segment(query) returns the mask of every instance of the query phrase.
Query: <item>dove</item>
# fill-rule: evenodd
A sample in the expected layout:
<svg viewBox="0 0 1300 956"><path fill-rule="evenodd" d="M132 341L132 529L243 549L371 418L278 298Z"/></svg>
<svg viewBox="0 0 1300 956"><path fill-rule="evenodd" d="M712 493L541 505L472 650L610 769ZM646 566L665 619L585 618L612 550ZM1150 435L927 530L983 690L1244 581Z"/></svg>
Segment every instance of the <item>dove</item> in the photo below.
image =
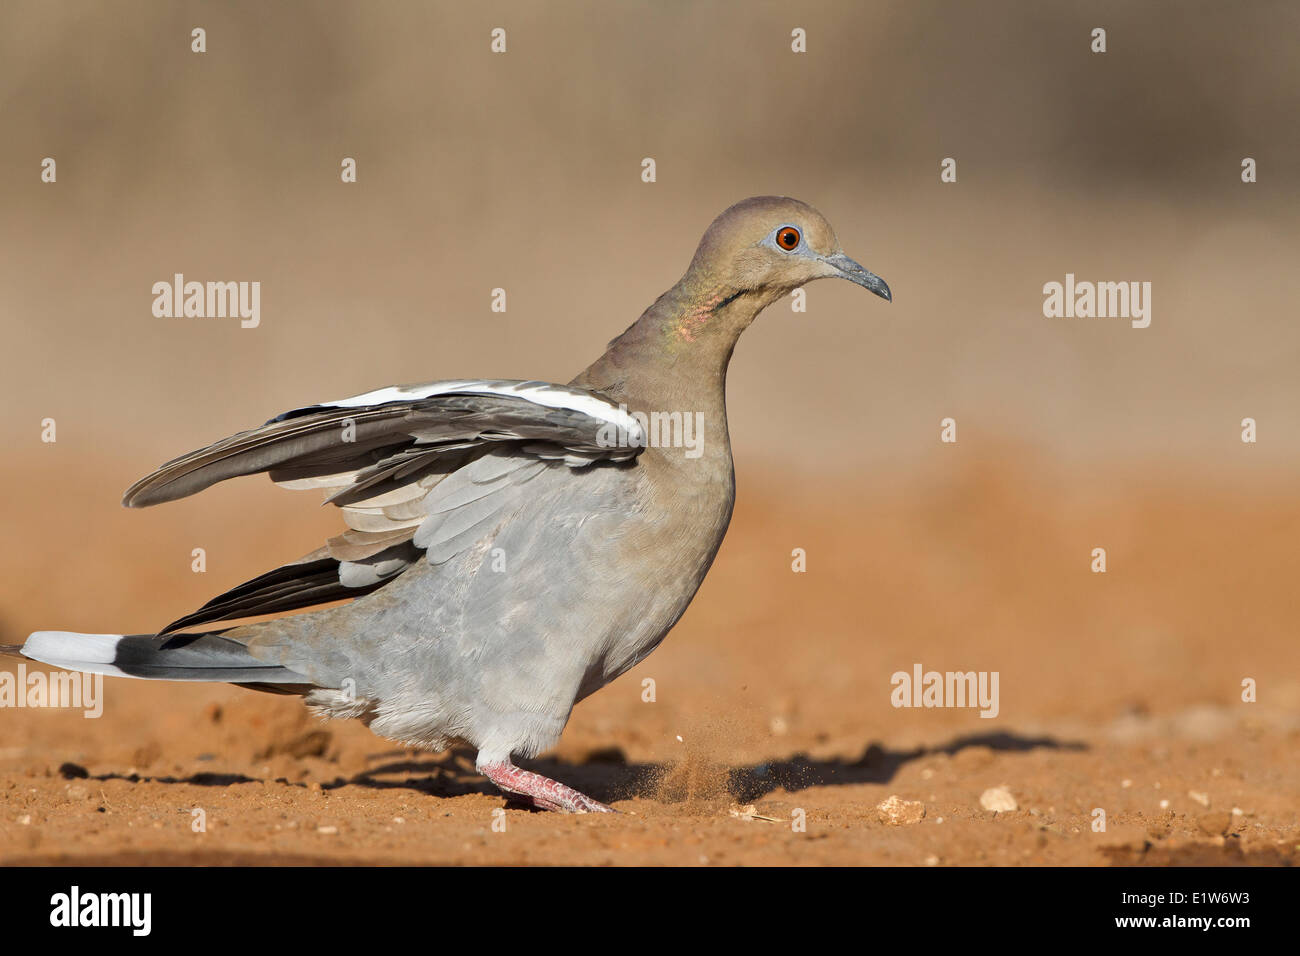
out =
<svg viewBox="0 0 1300 956"><path fill-rule="evenodd" d="M254 690L298 695L322 717L359 719L380 736L436 752L458 744L476 749L476 768L514 804L562 812L608 812L611 808L558 781L515 765L556 745L575 705L637 664L658 646L686 611L715 559L733 513L735 480L725 405L727 368L739 337L763 309L813 280L839 277L892 302L889 285L843 252L831 226L812 206L787 197L754 197L730 206L709 225L684 275L567 385L535 381L453 380L390 387L297 408L167 463L126 490L123 504L135 508L176 500L233 477L261 474L290 489L319 489L341 513L345 529L321 548L229 590L152 635L33 632L17 653L68 670L145 679L230 682ZM677 441L679 422L703 431L693 442Z"/></svg>

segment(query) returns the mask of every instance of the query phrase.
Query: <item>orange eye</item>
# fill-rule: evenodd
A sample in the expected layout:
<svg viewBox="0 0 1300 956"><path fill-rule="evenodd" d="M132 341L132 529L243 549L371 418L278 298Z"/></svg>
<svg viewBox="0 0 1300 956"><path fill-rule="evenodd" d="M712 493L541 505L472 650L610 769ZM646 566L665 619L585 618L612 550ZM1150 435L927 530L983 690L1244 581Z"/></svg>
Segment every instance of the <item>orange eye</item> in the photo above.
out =
<svg viewBox="0 0 1300 956"><path fill-rule="evenodd" d="M800 243L801 239L799 231L793 227L788 226L780 229L776 235L776 242L783 249L789 251L795 249Z"/></svg>

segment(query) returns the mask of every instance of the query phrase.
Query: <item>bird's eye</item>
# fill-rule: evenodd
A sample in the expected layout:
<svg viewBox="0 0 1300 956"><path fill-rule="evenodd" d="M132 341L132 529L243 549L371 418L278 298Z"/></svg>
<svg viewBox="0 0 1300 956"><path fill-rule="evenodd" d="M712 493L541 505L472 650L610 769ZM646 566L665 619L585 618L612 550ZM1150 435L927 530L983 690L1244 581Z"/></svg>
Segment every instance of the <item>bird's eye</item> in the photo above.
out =
<svg viewBox="0 0 1300 956"><path fill-rule="evenodd" d="M776 242L783 249L789 251L795 249L800 243L801 239L799 231L793 227L788 226L780 229L776 235Z"/></svg>

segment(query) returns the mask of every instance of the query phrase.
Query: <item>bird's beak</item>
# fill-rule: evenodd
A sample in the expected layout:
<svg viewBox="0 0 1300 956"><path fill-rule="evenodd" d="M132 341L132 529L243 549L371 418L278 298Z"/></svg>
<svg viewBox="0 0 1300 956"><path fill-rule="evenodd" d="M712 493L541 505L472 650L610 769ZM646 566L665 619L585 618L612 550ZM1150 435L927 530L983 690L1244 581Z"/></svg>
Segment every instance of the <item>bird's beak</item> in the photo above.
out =
<svg viewBox="0 0 1300 956"><path fill-rule="evenodd" d="M852 259L842 253L824 257L824 261L836 270L836 277L844 278L867 289L888 301L892 302L892 295L888 285L883 279L869 271Z"/></svg>

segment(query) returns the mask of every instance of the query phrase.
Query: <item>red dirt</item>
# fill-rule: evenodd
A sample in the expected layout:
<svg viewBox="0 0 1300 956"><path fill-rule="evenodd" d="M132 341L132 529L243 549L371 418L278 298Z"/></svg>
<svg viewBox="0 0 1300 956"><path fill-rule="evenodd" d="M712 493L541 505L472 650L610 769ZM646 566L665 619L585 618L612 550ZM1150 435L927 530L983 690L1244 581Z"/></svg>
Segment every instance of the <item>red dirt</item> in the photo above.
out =
<svg viewBox="0 0 1300 956"><path fill-rule="evenodd" d="M826 479L766 487L744 471L732 533L695 605L668 641L643 664L578 707L559 749L530 765L614 805L621 815L570 817L511 809L472 768L472 755L408 753L352 723L319 723L295 700L218 686L108 680L103 718L55 709L0 710L0 861L5 863L938 864L1294 863L1300 851L1299 679L1294 634L1299 508L1285 484L1152 482L1176 469L1147 467L1102 491L1005 448L892 483ZM42 583L40 562L5 560L23 607L9 607L3 640L12 642L37 625L109 629L167 619L269 560L222 521L218 502L203 533L212 554L241 555L239 568L199 575L164 570L142 524L105 518L121 534L120 560L95 579L75 560L55 587ZM889 676L918 662L932 670L999 670L1002 712L988 720L967 709L893 709ZM281 556L311 540L321 517L267 519L263 554ZM920 822L895 826L882 822L876 806L892 794L925 805ZM1009 789L1019 809L998 814L980 808L981 793L998 785ZM243 493L253 511L286 503L278 493L251 485ZM1108 547L1109 572L1090 573L1090 551ZM1259 702L1240 701L1244 677L1258 680ZM807 573L791 572L791 550L807 549ZM82 582L93 586L84 606L69 597ZM1093 809L1106 811L1106 832L1092 831ZM655 680L656 702L642 702L644 679ZM206 831L192 829L196 808L204 812ZM807 816L804 833L790 825L799 810Z"/></svg>

